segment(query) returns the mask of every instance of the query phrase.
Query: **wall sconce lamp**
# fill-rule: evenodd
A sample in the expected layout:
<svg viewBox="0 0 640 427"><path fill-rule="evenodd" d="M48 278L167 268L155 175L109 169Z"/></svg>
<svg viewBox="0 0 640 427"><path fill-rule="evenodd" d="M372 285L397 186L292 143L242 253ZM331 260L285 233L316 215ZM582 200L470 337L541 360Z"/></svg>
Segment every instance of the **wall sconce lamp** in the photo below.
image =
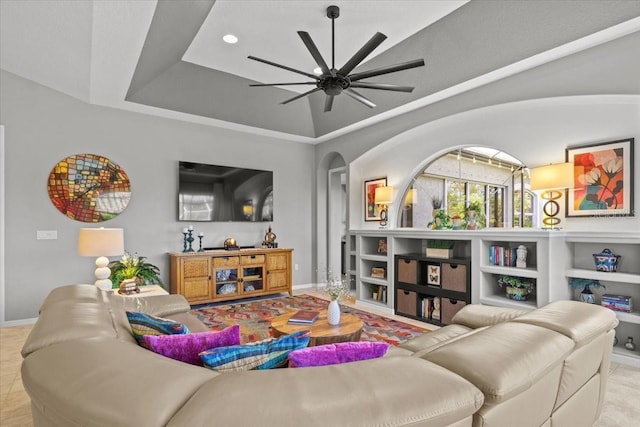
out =
<svg viewBox="0 0 640 427"><path fill-rule="evenodd" d="M562 221L555 216L559 213L560 207L557 201L562 195L562 191L568 188L573 188L573 163L561 163L559 164L552 164L531 169L530 172L530 180L531 190L543 190L541 197L548 201L543 205L543 210L545 217L542 222L546 228L554 229Z"/></svg>
<svg viewBox="0 0 640 427"><path fill-rule="evenodd" d="M392 201L392 187L385 186L383 187L376 187L374 195L374 203L380 205L380 226L387 226L388 210L387 212L388 206Z"/></svg>
<svg viewBox="0 0 640 427"><path fill-rule="evenodd" d="M96 279L95 286L102 290L107 291L112 289L112 283L109 278L111 272L108 266L109 262L108 256L118 256L124 254L124 248L123 229L113 228L81 228L79 232L78 243L78 253L82 256L94 256L98 257L95 263L96 267L95 274Z"/></svg>

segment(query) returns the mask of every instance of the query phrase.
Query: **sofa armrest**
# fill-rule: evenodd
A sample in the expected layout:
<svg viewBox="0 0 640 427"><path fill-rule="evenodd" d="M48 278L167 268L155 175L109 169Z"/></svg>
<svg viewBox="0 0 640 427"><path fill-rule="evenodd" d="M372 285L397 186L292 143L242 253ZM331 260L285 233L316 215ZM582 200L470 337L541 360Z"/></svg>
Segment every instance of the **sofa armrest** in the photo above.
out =
<svg viewBox="0 0 640 427"><path fill-rule="evenodd" d="M471 304L464 307L453 316L451 324L459 324L474 329L482 327L491 326L501 323L506 322L521 316L530 312L532 310L522 309L516 309L483 305L475 304Z"/></svg>

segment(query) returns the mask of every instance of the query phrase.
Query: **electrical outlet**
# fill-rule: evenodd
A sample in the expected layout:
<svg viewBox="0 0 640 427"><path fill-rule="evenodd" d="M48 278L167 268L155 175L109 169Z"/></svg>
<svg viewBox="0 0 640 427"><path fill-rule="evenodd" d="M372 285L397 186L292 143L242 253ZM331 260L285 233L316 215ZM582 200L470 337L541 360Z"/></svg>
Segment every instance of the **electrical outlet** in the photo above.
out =
<svg viewBox="0 0 640 427"><path fill-rule="evenodd" d="M36 239L39 240L55 240L58 238L56 230L37 230L36 235Z"/></svg>

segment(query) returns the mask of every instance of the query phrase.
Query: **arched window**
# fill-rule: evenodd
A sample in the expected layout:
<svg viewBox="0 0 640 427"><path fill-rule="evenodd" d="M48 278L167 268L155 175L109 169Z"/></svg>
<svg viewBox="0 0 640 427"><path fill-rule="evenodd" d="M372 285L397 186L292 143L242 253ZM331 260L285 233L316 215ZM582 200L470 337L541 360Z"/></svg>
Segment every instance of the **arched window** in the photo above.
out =
<svg viewBox="0 0 640 427"><path fill-rule="evenodd" d="M536 195L529 190L529 180L526 168L520 161L503 152L485 147L467 147L450 152L431 163L415 176L403 199L404 201L399 217L399 227L432 228L455 228L468 229L494 227L534 227L537 200ZM435 217L440 210L446 214L445 223ZM521 196L524 187L524 197Z"/></svg>

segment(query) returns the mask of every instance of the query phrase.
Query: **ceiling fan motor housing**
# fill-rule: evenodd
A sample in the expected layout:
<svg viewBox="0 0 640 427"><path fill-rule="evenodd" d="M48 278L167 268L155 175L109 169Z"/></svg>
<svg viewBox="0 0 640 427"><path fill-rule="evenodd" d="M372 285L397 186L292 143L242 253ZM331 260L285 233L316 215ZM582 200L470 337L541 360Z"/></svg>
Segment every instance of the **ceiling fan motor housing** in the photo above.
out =
<svg viewBox="0 0 640 427"><path fill-rule="evenodd" d="M330 75L323 75L319 81L317 82L317 86L321 89L328 95L337 95L350 86L350 78L337 74L334 78Z"/></svg>

